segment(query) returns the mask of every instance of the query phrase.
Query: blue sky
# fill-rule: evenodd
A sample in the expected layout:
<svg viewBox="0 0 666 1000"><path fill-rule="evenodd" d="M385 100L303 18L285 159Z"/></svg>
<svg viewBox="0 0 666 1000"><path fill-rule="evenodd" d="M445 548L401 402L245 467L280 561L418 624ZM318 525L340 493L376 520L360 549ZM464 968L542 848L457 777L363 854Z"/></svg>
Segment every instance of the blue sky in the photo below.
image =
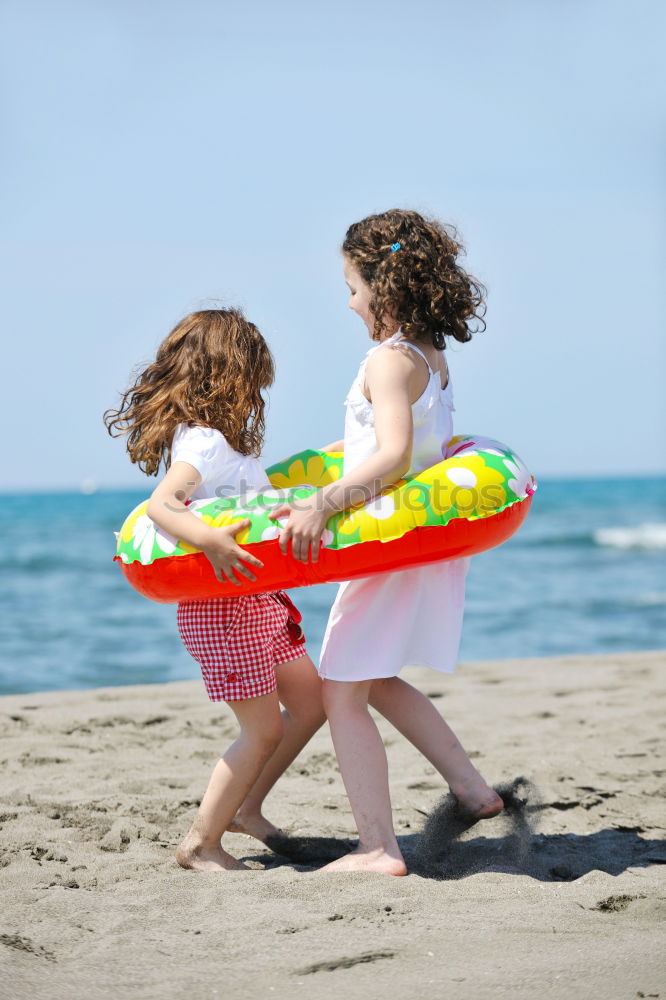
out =
<svg viewBox="0 0 666 1000"><path fill-rule="evenodd" d="M1 241L4 326L5 489L78 487L87 478L106 486L141 485L144 477L130 466L121 443L108 439L100 415L175 322L193 308L222 303L241 305L262 330L277 356L278 378L271 395L266 457L270 460L341 435L345 392L368 345L360 322L348 311L338 249L348 223L376 210L409 206L458 225L468 246L468 266L489 288L487 332L449 352L460 431L491 435L512 445L538 476L666 472L664 379L666 373L664 195L665 78L662 47L666 8L659 0L503 0L301 3L109 0L51 3L5 0L0 10L3 172Z"/></svg>

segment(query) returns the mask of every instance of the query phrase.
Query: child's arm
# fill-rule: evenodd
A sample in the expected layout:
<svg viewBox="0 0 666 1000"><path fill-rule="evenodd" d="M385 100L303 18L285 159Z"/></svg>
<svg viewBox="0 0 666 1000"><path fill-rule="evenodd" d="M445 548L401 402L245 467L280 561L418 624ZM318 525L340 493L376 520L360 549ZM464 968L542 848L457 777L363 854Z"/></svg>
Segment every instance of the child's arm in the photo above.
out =
<svg viewBox="0 0 666 1000"><path fill-rule="evenodd" d="M147 515L164 531L182 541L202 550L211 563L218 580L239 585L240 581L236 579L234 572L241 574L253 582L256 578L243 563L259 568L263 567L263 563L236 544L235 535L250 523L247 519L232 525L214 528L206 524L189 511L184 501L188 499L201 481L201 475L192 465L183 461L175 461L153 493L147 507Z"/></svg>
<svg viewBox="0 0 666 1000"><path fill-rule="evenodd" d="M318 491L306 500L300 500L292 506L286 505L275 510L271 517L282 517L288 514L289 518L280 536L280 547L286 555L290 538L293 556L306 563L311 555L312 561L317 561L321 536L327 520L336 512L366 501L401 478L409 470L413 440L413 426L410 396L410 378L413 372L413 362L401 352L390 350L381 350L372 355L366 368L366 383L372 399L377 447L376 452L349 474Z"/></svg>
<svg viewBox="0 0 666 1000"><path fill-rule="evenodd" d="M325 452L340 452L344 451L344 438L339 440L335 441L328 444L317 450Z"/></svg>

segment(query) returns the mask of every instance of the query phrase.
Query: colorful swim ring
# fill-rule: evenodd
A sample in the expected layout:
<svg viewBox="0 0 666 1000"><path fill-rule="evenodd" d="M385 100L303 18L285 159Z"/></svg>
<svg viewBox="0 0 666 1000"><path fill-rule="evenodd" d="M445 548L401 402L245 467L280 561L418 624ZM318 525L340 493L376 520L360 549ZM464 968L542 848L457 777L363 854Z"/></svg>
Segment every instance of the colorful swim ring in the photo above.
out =
<svg viewBox="0 0 666 1000"><path fill-rule="evenodd" d="M327 523L318 562L305 564L281 553L278 545L279 525L269 517L272 509L279 504L295 501L340 478L343 470L343 454L305 450L267 469L273 489L237 497L194 500L188 509L210 525L221 526L249 518L252 525L237 535L237 541L265 563L255 582L242 578L240 586L218 582L204 553L160 531L146 514L147 500L132 510L119 532L116 559L129 583L148 599L170 603L277 590L348 579L476 554L505 542L525 521L537 485L517 455L499 442L477 436L452 438L442 462L383 491L369 502L334 515Z"/></svg>

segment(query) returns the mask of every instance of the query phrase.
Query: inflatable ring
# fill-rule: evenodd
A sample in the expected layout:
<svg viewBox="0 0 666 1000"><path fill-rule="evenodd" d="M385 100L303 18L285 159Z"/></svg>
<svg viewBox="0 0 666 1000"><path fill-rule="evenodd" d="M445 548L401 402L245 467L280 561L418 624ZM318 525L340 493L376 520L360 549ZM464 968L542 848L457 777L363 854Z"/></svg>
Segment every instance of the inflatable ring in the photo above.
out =
<svg viewBox="0 0 666 1000"><path fill-rule="evenodd" d="M280 525L269 516L276 505L299 500L342 476L344 454L307 450L267 469L273 489L237 497L194 500L187 509L212 526L226 525L249 518L252 524L237 535L237 541L265 563L254 583L241 576L239 586L218 581L204 553L160 531L146 514L147 500L133 510L119 531L116 559L129 583L143 595L157 601L170 603L272 591L358 577L472 555L496 546L508 539L526 518L537 485L517 455L501 444L488 438L458 436L449 441L444 461L387 489L369 501L332 516L326 525L318 562L303 563L281 553L278 543Z"/></svg>

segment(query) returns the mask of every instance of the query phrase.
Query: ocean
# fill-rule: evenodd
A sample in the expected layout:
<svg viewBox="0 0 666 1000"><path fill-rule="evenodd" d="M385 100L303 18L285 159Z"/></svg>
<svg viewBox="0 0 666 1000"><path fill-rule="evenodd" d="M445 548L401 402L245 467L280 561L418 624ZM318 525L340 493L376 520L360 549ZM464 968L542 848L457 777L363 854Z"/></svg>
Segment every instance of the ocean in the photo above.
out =
<svg viewBox="0 0 666 1000"><path fill-rule="evenodd" d="M541 480L528 520L518 534L501 548L474 557L469 574L461 661L585 653L604 653L666 647L666 477L596 480ZM132 491L109 491L86 495L79 493L6 494L1 496L2 549L0 556L0 690L2 694L162 682L199 677L199 667L182 648L175 624L175 607L148 602L129 587L112 558L115 550L114 532L143 495ZM316 661L335 584L292 592L303 613L309 651Z"/></svg>

